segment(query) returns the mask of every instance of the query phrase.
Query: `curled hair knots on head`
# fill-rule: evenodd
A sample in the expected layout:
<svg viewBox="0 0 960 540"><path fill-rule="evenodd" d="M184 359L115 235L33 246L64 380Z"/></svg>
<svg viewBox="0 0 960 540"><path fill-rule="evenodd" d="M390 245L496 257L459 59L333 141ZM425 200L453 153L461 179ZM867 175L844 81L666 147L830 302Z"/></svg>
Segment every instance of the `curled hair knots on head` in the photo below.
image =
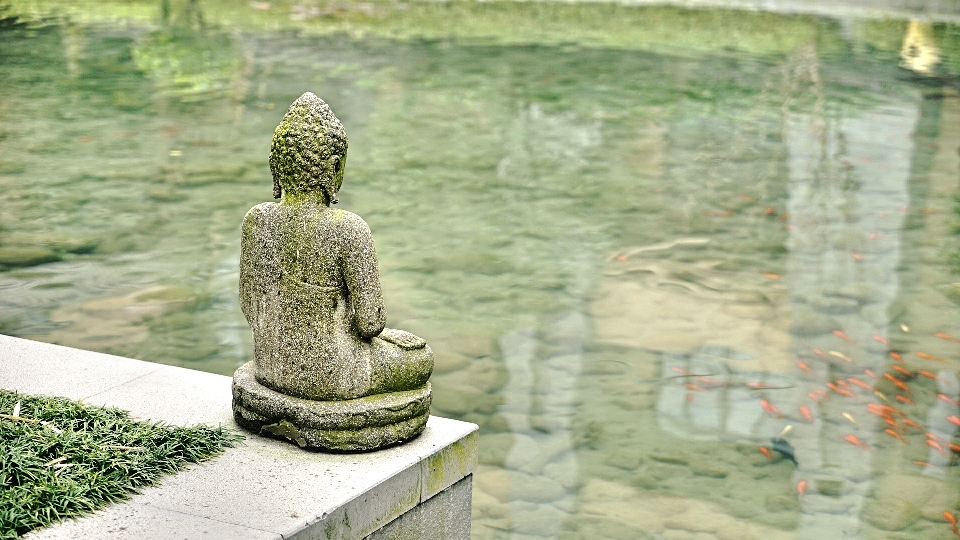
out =
<svg viewBox="0 0 960 540"><path fill-rule="evenodd" d="M327 187L337 174L334 170L327 171L323 164L333 156L339 157L341 164L346 153L348 142L344 128L325 102L310 92L306 92L292 104L277 127L272 141L269 162L274 183L273 196L279 199L284 189L290 192L310 191Z"/></svg>

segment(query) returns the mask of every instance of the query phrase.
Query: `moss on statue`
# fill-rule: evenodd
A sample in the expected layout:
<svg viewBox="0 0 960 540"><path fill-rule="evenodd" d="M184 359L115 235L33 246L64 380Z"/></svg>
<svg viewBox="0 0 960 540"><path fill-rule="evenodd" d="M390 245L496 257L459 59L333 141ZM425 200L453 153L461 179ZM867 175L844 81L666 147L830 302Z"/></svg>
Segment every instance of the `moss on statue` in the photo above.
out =
<svg viewBox="0 0 960 540"><path fill-rule="evenodd" d="M408 440L423 431L429 412L431 389L427 381L433 369L433 354L426 341L407 332L385 328L386 319L372 234L364 219L348 211L331 209L342 185L347 148L346 131L326 103L309 92L294 101L276 129L272 142L269 163L273 178L273 195L281 202L258 204L245 215L242 228L240 267L240 296L242 309L253 333L254 360L238 369L234 377L234 411L238 424L259 433L292 441L305 448L338 451L373 450Z"/></svg>

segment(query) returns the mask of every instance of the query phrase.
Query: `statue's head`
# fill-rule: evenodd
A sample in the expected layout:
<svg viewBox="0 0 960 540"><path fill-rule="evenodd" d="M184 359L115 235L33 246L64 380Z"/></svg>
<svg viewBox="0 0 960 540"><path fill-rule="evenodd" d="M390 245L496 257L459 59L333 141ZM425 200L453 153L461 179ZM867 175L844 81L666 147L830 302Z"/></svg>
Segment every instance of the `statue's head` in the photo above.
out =
<svg viewBox="0 0 960 540"><path fill-rule="evenodd" d="M294 193L322 190L326 193L329 203L338 203L337 194L341 187L348 143L344 128L325 102L312 93L306 92L291 105L274 132L269 161L274 183L273 196L280 199L283 191Z"/></svg>

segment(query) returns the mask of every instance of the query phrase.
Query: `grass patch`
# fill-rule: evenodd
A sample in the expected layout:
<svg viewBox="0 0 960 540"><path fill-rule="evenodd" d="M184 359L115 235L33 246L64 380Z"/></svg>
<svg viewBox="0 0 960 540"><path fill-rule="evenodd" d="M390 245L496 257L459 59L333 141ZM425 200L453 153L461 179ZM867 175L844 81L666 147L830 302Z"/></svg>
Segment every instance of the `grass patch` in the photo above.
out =
<svg viewBox="0 0 960 540"><path fill-rule="evenodd" d="M66 518L81 516L112 503L125 499L142 487L154 484L164 475L183 469L189 463L196 463L216 455L242 438L240 434L217 427L199 426L188 428L132 420L125 410L95 407L58 397L30 396L0 389L0 539L15 538L29 531Z"/></svg>

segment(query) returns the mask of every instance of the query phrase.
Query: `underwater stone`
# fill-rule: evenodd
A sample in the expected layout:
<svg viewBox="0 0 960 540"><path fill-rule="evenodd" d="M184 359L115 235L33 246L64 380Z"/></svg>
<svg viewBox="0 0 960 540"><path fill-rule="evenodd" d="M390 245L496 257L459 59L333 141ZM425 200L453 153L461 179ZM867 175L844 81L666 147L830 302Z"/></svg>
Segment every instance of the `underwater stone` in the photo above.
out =
<svg viewBox="0 0 960 540"><path fill-rule="evenodd" d="M797 308L794 314L790 329L792 334L796 336L814 336L831 333L835 329L840 328L838 321L834 318L806 308Z"/></svg>
<svg viewBox="0 0 960 540"><path fill-rule="evenodd" d="M50 249L44 247L34 246L6 246L0 248L0 267L26 267L59 261L60 257L57 253Z"/></svg>
<svg viewBox="0 0 960 540"><path fill-rule="evenodd" d="M373 238L366 221L351 212L331 209L342 183L347 149L346 131L325 102L308 91L291 105L275 132L269 160L277 203L262 203L252 208L243 219L240 262L240 305L253 333L254 359L238 369L234 376L233 397L235 419L240 425L266 436L289 440L305 448L338 452L371 451L411 439L422 433L429 415L433 353L425 340L407 332L387 328Z"/></svg>
<svg viewBox="0 0 960 540"><path fill-rule="evenodd" d="M870 500L862 510L861 518L879 529L887 531L900 531L917 521L920 517L920 511L913 503L897 497L893 497L882 500Z"/></svg>
<svg viewBox="0 0 960 540"><path fill-rule="evenodd" d="M709 460L696 460L691 463L690 466L695 475L721 479L727 477L729 473L726 467L717 464Z"/></svg>

